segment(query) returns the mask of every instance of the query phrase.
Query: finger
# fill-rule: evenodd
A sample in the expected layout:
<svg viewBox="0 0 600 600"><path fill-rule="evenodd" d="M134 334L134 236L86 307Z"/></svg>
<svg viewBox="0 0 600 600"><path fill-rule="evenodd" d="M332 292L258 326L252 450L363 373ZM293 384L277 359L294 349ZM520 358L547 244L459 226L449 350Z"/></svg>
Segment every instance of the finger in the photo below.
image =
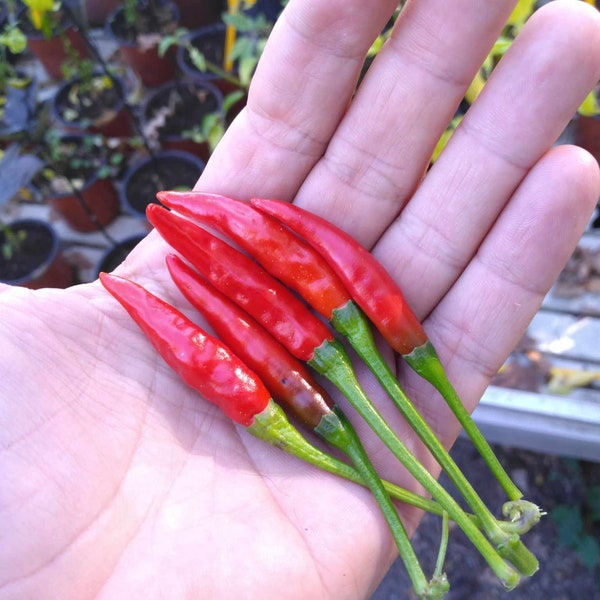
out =
<svg viewBox="0 0 600 600"><path fill-rule="evenodd" d="M358 76L368 49L391 15L398 1L386 0L366 3L359 0L300 0L290 2L275 25L253 79L246 108L233 123L214 153L196 187L205 191L213 191L238 197L265 196L291 200L308 172L323 153L354 92Z"/></svg>
<svg viewBox="0 0 600 600"><path fill-rule="evenodd" d="M465 270L424 324L427 329L461 398L469 410L473 409L490 380L517 343L574 249L588 221L588 217L600 193L600 173L596 163L589 154L573 146L557 146L542 158L526 177ZM452 442L459 431L446 407L441 407L441 400L423 404L423 412L448 444Z"/></svg>
<svg viewBox="0 0 600 600"><path fill-rule="evenodd" d="M375 60L325 154L301 189L295 201L300 205L334 222L367 246L371 246L399 211L422 177L436 143L460 102L468 86L500 32L515 2L482 3L477 0L421 0L407 5L401 14L392 36ZM359 216L369 214L368 220Z"/></svg>
<svg viewBox="0 0 600 600"><path fill-rule="evenodd" d="M555 141L570 119L586 94L600 77L600 15L582 2L563 2L557 1L540 10L528 24L498 67L479 99L469 112L449 144L399 218L387 232L377 247L376 254L386 260L386 265L405 290L407 298L421 318L427 314L453 283L476 250L514 190L527 172Z"/></svg>

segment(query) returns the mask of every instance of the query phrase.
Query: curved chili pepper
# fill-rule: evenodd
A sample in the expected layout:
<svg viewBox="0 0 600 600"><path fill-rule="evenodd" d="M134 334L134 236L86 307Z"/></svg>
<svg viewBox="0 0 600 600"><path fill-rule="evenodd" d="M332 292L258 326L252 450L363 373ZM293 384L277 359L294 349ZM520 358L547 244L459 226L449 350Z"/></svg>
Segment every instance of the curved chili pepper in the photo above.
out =
<svg viewBox="0 0 600 600"><path fill-rule="evenodd" d="M343 306L350 300L350 296L343 283L320 254L276 220L261 212L247 203L219 195L196 192L162 191L157 194L158 201L181 214L199 221L217 229L226 235L256 260L272 275L301 295L312 308L327 319L331 319L333 310Z"/></svg>
<svg viewBox="0 0 600 600"><path fill-rule="evenodd" d="M312 213L286 202L262 199L252 199L251 203L262 211L274 217L294 231L318 251L340 277L352 297L367 315L389 344L401 355L407 355L427 342L427 336L421 324L407 302L398 286L379 262L361 245L349 235L324 219Z"/></svg>
<svg viewBox="0 0 600 600"><path fill-rule="evenodd" d="M188 220L157 205L150 205L147 210L149 220L168 243L185 257L224 294L241 306L259 322L297 358L306 361L338 387L365 420L415 478L425 487L473 542L506 587L513 587L521 577L513 568L506 564L457 503L420 463L391 429L366 395L356 378L351 362L344 348L331 333L300 301L249 258ZM521 557L519 552L516 558L517 564L523 564L530 556ZM511 547L507 552L515 554Z"/></svg>
<svg viewBox="0 0 600 600"><path fill-rule="evenodd" d="M303 297L312 308L330 320L337 329L346 336L359 355L364 359L414 430L423 441L481 521L489 537L506 537L498 522L407 396L377 349L363 313L353 303L343 284L330 266L315 249L304 242L294 233L275 219L244 202L223 196L198 192L163 191L158 193L158 199L169 208L217 229L228 236L262 265L267 271ZM255 370L255 365L244 355L244 360Z"/></svg>
<svg viewBox="0 0 600 600"><path fill-rule="evenodd" d="M167 364L189 385L221 410L235 422L247 428L249 432L293 453L296 446L303 447L308 443L287 430L292 427L273 401L269 392L257 375L222 342L211 336L170 305L130 280L101 272L100 279L103 285L124 308L144 333ZM307 453L314 458L300 457L322 468L356 482L362 482L361 478L347 465L314 448ZM414 494L406 493L389 483L390 489L399 499L412 501L420 507L440 513L436 506L427 501L423 502ZM271 420L275 421L273 433L266 432Z"/></svg>
<svg viewBox="0 0 600 600"><path fill-rule="evenodd" d="M165 259L172 280L193 307L203 314L219 338L232 348L236 348L236 353L253 371L257 373L275 400L294 412L295 416L312 429L318 427L323 417L333 412L334 404L327 393L316 382L303 364L293 357L282 345L245 311L221 293L210 283L175 255L169 254Z"/></svg>
<svg viewBox="0 0 600 600"><path fill-rule="evenodd" d="M418 374L431 383L441 394L505 491L510 500L517 501L523 495L510 478L465 408L447 377L436 351L414 313L406 302L399 287L379 262L368 251L345 232L322 218L296 206L285 202L262 199L252 199L251 203L262 211L276 218L303 238L316 249L337 273L353 298L388 342Z"/></svg>
<svg viewBox="0 0 600 600"><path fill-rule="evenodd" d="M190 386L201 393L206 399L215 404L231 419L245 427L251 425L255 416L266 408L271 396L257 376L250 371L246 365L223 344L202 330L164 301L149 293L142 287L126 279L102 273L100 279L105 288L118 300L146 335L166 362Z"/></svg>
<svg viewBox="0 0 600 600"><path fill-rule="evenodd" d="M156 204L150 204L147 209L147 217L164 239L202 273L218 289L248 311L254 317L298 358L307 362L312 357L314 350L327 339L333 339L333 335L327 327L312 315L306 306L285 287L266 272L253 260L187 219Z"/></svg>

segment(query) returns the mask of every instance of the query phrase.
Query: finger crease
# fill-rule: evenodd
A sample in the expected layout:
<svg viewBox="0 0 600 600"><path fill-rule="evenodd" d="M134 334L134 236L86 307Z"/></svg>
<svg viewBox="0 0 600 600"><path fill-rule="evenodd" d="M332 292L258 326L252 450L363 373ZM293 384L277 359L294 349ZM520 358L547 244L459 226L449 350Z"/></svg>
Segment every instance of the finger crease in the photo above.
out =
<svg viewBox="0 0 600 600"><path fill-rule="evenodd" d="M287 123L264 112L248 108L248 122L254 136L272 147L299 155L316 159L321 156L326 143L322 140L306 131Z"/></svg>

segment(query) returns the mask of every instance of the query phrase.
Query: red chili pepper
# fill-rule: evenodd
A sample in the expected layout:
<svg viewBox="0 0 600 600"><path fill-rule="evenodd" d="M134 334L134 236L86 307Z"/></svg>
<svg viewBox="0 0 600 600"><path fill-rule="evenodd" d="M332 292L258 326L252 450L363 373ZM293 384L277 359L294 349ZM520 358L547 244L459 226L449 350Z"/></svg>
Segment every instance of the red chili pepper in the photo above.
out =
<svg viewBox="0 0 600 600"><path fill-rule="evenodd" d="M267 389L255 374L223 344L208 334L167 303L150 293L141 286L123 278L102 273L100 279L105 288L118 300L146 335L165 361L191 387L198 391L209 401L215 404L231 419L247 428L252 424L255 416L265 410L271 397Z"/></svg>
<svg viewBox="0 0 600 600"><path fill-rule="evenodd" d="M419 565L405 530L383 484L372 465L358 437L349 422L312 380L307 371L269 334L240 308L202 279L178 257L170 254L167 258L167 265L175 283L192 305L202 312L222 339L239 349L240 355L261 377L274 396L278 397L318 434L349 455L380 506L415 585L415 589L422 590L423 597L432 597L433 590L446 591L445 578L441 585L435 580L428 584Z"/></svg>
<svg viewBox="0 0 600 600"><path fill-rule="evenodd" d="M174 308L132 281L101 272L100 279L105 288L115 297L142 330L165 361L189 385L203 395L205 399L215 404L230 418L246 428L249 433L313 465L357 483L377 486L376 475L365 472L364 465L358 464L360 474L346 464L323 452L306 441L290 423L277 404L270 399L270 394L257 376L221 342L209 335ZM400 500L439 514L440 510L436 504L385 481L385 489ZM352 430L348 423L347 449L353 454L360 452L355 447L358 442L352 436Z"/></svg>
<svg viewBox="0 0 600 600"><path fill-rule="evenodd" d="M275 219L261 212L247 203L219 195L194 192L163 191L156 194L161 203L185 216L192 218L221 231L255 259L272 275L301 295L312 308L327 319L331 319L333 310L342 307L350 300L350 296L343 283L319 253Z"/></svg>
<svg viewBox="0 0 600 600"><path fill-rule="evenodd" d="M275 400L292 410L297 417L312 429L318 427L323 417L331 413L334 405L328 395L315 381L303 364L296 359L258 323L240 307L218 291L215 287L197 273L177 256L170 254L165 258L172 279L191 305L204 315L219 338L236 351L237 355L257 374L270 392Z"/></svg>
<svg viewBox="0 0 600 600"><path fill-rule="evenodd" d="M297 358L304 361L310 361L316 348L322 345L324 341L333 339L333 334L301 301L250 258L187 219L156 204L150 204L147 210L147 217L165 240L205 276L214 286L244 309L260 323Z"/></svg>
<svg viewBox="0 0 600 600"><path fill-rule="evenodd" d="M431 383L441 394L512 501L522 497L522 493L511 480L462 403L447 376L436 351L414 313L406 302L399 287L379 262L362 246L346 233L320 217L289 203L263 199L252 199L251 203L260 210L274 217L301 236L326 259L341 279L352 297L388 342L418 374ZM340 312L339 317L348 318Z"/></svg>
<svg viewBox="0 0 600 600"><path fill-rule="evenodd" d="M265 282L271 278L251 260L187 220L156 206L151 206L148 211L150 220L173 247L179 250L228 296L232 295L233 300L255 314L260 322L289 344L289 336L281 335L286 328L283 321L289 323L287 306L278 306L274 314L271 310L273 300L277 306L284 297L273 293L274 286L256 285L255 277ZM313 344L303 346L301 359L306 360L320 372L328 377L345 393L349 400L407 468L444 507L448 513L477 545L498 574L507 584L518 579L518 575L505 564L469 520L457 504L439 485L415 458L387 425L365 395L357 381L351 365L343 349L326 328L300 303L305 310L305 316L313 319L309 325L310 335L306 336L307 321L298 320L297 315L291 320L304 332L302 338L305 343L312 337ZM151 215L163 220L162 225L166 226L167 236ZM400 527L396 527L397 540L406 539ZM325 335L320 337L318 347L314 341L324 329ZM195 239L199 234L204 240L204 246ZM288 301L299 302L291 294ZM246 269L251 263L258 270ZM249 295L245 288L256 288ZM269 316L265 319L263 314L266 309ZM246 260L240 262L240 256Z"/></svg>
<svg viewBox="0 0 600 600"><path fill-rule="evenodd" d="M402 355L406 355L427 342L427 336L419 321L407 303L399 287L378 261L362 246L346 233L320 217L289 203L262 199L252 199L251 203L262 211L273 216L300 235L323 256L341 279L354 300L362 309L392 347Z"/></svg>
<svg viewBox="0 0 600 600"><path fill-rule="evenodd" d="M416 410L379 354L363 314L352 302L341 281L320 254L277 220L246 203L223 196L196 192L177 192L167 191L158 193L159 200L170 208L217 229L226 234L258 261L272 274L305 298L312 307L331 320L336 329L345 335L351 344L372 370L395 403L458 488L465 493L465 497L474 499L470 505L483 522L491 527L496 527L496 522L450 457L431 429ZM260 375L271 390L258 366L241 356ZM335 294L319 293L322 288L325 292L329 288L335 289ZM222 337L228 343L232 343L231 339ZM312 263L317 266L305 268Z"/></svg>

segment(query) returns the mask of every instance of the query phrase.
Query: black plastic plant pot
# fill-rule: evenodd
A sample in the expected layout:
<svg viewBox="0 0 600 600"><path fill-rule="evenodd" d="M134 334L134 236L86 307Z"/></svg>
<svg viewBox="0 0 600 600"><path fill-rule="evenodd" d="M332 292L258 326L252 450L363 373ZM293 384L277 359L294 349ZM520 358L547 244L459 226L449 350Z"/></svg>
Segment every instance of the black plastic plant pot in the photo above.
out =
<svg viewBox="0 0 600 600"><path fill-rule="evenodd" d="M129 254L145 236L140 234L125 239L121 241L104 253L99 262L95 272L96 277L102 272L110 273L116 269L126 258Z"/></svg>
<svg viewBox="0 0 600 600"><path fill-rule="evenodd" d="M221 114L223 107L223 95L217 87L208 82L196 82L188 80L184 80L163 85L148 96L141 112L142 126L146 135L156 138L162 150L176 150L193 153L206 162L211 154L207 142L197 142L184 135L186 131L191 131L200 124L207 115L213 113ZM166 113L166 117L162 118L158 127L153 128L152 123Z"/></svg>
<svg viewBox="0 0 600 600"><path fill-rule="evenodd" d="M145 212L147 206L151 203L157 203L156 196L157 192L164 190L188 190L193 188L205 167L205 163L195 155L186 152L174 151L163 151L132 164L124 176L120 190L121 203L125 210L131 215L146 219Z"/></svg>
<svg viewBox="0 0 600 600"><path fill-rule="evenodd" d="M125 86L120 78L112 76L113 87L107 89L99 103L85 101L86 114L79 114L79 118L67 118L68 111L76 112L77 108L73 107L74 89L81 83L79 78L70 79L62 84L57 91L52 101L52 110L53 118L68 131L76 132L87 131L94 133L98 133L107 137L127 137L133 132L130 117L125 105Z"/></svg>
<svg viewBox="0 0 600 600"><path fill-rule="evenodd" d="M204 56L207 61L223 69L224 61L225 37L225 25L221 23L201 28L190 32L187 37L189 43ZM221 78L221 76L208 70L202 71L195 66L187 49L182 44L177 51L177 63L181 71L188 78L200 82L210 82L217 86L223 93L227 93L237 88L231 83Z"/></svg>
<svg viewBox="0 0 600 600"><path fill-rule="evenodd" d="M0 252L0 282L7 284L37 289L44 287L65 288L74 283L74 277L73 270L60 253L58 237L53 227L43 221L32 219L21 219L10 224L11 231L20 238L18 244L13 250L9 259ZM0 232L0 247L6 242L4 233Z"/></svg>

